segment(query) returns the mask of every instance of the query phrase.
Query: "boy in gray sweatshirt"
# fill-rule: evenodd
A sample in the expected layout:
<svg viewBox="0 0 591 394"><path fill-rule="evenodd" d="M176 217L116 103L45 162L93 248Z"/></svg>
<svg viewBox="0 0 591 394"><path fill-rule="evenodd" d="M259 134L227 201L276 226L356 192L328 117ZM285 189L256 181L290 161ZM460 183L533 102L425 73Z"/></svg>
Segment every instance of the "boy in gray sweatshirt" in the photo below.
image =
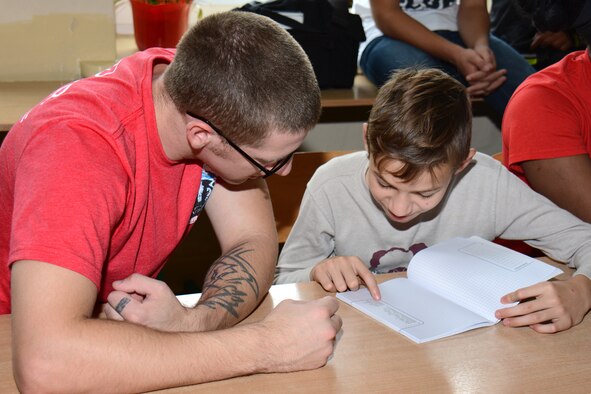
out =
<svg viewBox="0 0 591 394"><path fill-rule="evenodd" d="M522 240L554 259L577 269L572 278L564 281L543 282L506 295L501 300L504 304L528 300L496 312L506 326L528 326L539 332L555 332L567 329L581 322L591 306L591 226L533 191L494 159L470 148L472 116L470 102L462 85L442 72L432 69L398 71L381 89L364 130L365 150L336 158L319 168L308 184L296 222L281 253L275 276L275 283L317 280L326 291L354 290L364 283L377 300L380 296L373 273L404 271L413 255L425 248L452 237L476 235L491 241L499 237L510 240Z"/></svg>

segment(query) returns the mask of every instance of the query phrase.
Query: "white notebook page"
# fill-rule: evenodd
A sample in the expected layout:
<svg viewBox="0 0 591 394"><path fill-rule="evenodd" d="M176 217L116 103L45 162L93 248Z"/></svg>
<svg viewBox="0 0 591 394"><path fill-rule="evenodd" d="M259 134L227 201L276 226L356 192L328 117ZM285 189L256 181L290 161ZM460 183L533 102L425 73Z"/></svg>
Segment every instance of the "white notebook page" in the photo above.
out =
<svg viewBox="0 0 591 394"><path fill-rule="evenodd" d="M493 314L496 310L510 305L500 303L500 297L517 289L547 280L562 272L557 268L504 247L477 237L456 238L423 250L413 257L407 273L409 279L494 322L498 321Z"/></svg>

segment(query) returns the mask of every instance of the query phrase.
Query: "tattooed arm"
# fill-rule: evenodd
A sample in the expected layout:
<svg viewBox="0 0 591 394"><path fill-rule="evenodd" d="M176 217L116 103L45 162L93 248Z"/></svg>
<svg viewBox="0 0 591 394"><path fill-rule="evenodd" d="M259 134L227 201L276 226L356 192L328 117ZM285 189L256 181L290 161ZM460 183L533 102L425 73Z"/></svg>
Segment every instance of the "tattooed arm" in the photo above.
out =
<svg viewBox="0 0 591 394"><path fill-rule="evenodd" d="M205 313L206 330L228 327L245 318L258 304L266 294L272 282L277 256L277 239L275 223L266 185L261 179L238 186L230 186L218 183L207 204L206 209L222 248L222 255L211 267L204 282L202 296L197 307L203 313L203 308L209 309Z"/></svg>
<svg viewBox="0 0 591 394"><path fill-rule="evenodd" d="M12 264L12 348L14 376L20 392L145 392L168 387L181 386L262 372L286 372L317 368L325 364L334 350L335 338L342 324L340 317L335 314L339 305L334 296L308 302L287 300L282 302L261 321L227 329L207 332L165 332L130 323L90 318L97 297L97 289L93 282L78 273L45 262L22 260ZM124 314L131 306L132 302L123 301L118 309ZM77 367L73 374L72 365Z"/></svg>
<svg viewBox="0 0 591 394"><path fill-rule="evenodd" d="M122 320L164 331L208 331L231 326L246 317L258 304L266 294L271 284L277 257L277 241L276 230L266 184L261 179L236 186L227 186L218 182L205 208L216 233L222 249L222 256L213 263L205 279L201 298L197 307L188 309L182 306L168 286L163 282L138 274L133 274L123 280L113 282L114 291L109 294L108 303L103 307L104 317L115 320Z"/></svg>

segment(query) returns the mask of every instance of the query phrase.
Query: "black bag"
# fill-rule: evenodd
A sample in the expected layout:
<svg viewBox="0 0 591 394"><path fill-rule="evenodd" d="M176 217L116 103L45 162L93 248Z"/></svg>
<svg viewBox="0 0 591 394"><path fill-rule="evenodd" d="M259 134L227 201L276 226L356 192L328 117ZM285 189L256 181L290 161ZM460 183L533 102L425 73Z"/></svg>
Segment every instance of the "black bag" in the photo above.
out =
<svg viewBox="0 0 591 394"><path fill-rule="evenodd" d="M359 43L365 40L365 36L360 16L348 12L347 0L331 0L332 4L327 0L277 0L268 2L254 1L234 10L252 12L266 16L283 25L288 27L288 31L301 46L308 56L313 67L320 89L335 88L352 88L357 69L357 59L359 47ZM298 12L303 13L303 24L293 19L278 12Z"/></svg>

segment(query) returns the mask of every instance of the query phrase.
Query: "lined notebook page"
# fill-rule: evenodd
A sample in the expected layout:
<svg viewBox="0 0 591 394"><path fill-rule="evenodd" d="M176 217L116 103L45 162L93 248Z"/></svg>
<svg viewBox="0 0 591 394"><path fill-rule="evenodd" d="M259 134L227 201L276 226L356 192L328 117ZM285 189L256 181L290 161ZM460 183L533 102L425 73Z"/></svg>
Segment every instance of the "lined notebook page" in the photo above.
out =
<svg viewBox="0 0 591 394"><path fill-rule="evenodd" d="M467 308L493 322L498 322L493 313L497 310L511 305L499 303L503 295L524 287L547 280L561 273L558 268L478 237L469 238L455 238L422 250L410 262L407 274L410 280L454 302Z"/></svg>

